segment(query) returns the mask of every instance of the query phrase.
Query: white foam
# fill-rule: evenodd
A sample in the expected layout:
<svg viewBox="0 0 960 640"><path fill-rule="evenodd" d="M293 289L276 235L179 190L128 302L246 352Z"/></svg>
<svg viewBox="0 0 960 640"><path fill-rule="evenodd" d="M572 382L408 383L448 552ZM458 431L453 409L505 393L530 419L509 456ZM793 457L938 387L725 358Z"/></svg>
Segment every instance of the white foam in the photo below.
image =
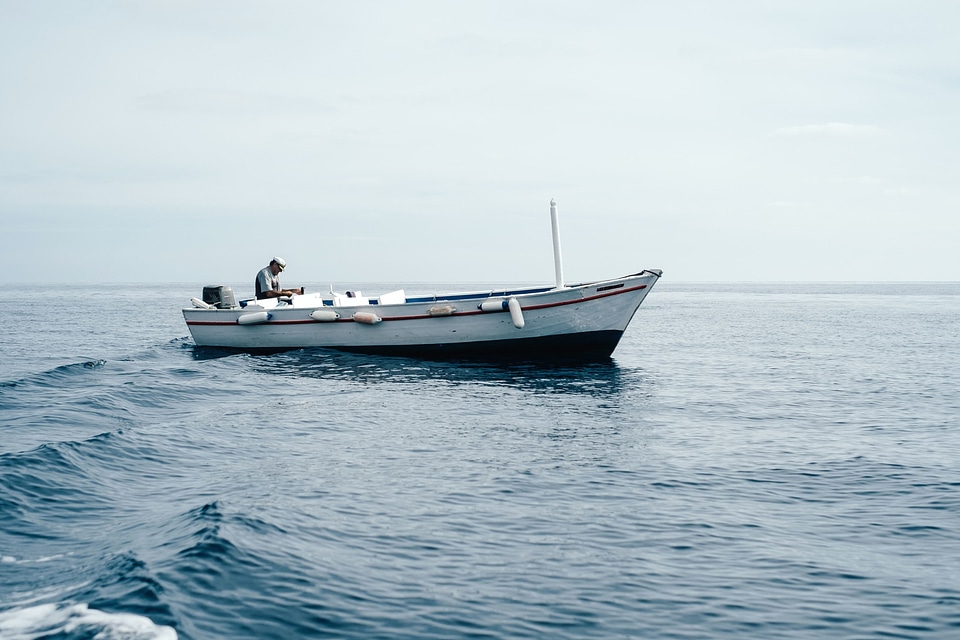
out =
<svg viewBox="0 0 960 640"><path fill-rule="evenodd" d="M177 633L173 628L153 623L149 618L134 614L110 613L88 608L87 604L44 604L0 612L0 638L7 640L34 640L56 634L70 634L81 629L87 632L96 631L95 640L177 640Z"/></svg>
<svg viewBox="0 0 960 640"><path fill-rule="evenodd" d="M41 563L53 561L65 557L65 554L57 554L55 555L43 557L31 560L25 559L17 559L16 557L4 555L0 557L0 563L11 564L18 564Z"/></svg>

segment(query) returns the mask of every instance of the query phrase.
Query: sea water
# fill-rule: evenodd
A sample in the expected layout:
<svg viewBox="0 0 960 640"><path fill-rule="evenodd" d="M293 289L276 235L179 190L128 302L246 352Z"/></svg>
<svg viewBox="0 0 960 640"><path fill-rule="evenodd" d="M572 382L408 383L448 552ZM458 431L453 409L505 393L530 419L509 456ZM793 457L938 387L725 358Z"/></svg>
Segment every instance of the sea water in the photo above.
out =
<svg viewBox="0 0 960 640"><path fill-rule="evenodd" d="M836 284L677 284L665 279L649 294L610 361L581 366L420 361L300 349L272 355L214 354L194 348L179 311L203 284L12 287L0 304L0 639L468 638L960 638L960 283ZM398 288L364 284L365 293Z"/></svg>

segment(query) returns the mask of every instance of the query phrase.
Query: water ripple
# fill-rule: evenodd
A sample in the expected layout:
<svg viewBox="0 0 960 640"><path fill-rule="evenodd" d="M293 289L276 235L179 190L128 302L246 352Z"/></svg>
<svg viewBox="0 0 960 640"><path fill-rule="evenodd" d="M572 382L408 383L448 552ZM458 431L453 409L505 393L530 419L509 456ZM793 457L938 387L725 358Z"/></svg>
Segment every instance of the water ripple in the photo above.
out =
<svg viewBox="0 0 960 640"><path fill-rule="evenodd" d="M611 361L582 367L560 364L445 362L363 357L307 348L263 356L195 349L174 309L168 317L151 306L197 294L174 286L137 291L129 305L99 314L75 314L67 327L31 323L46 339L11 328L9 353L0 385L0 636L20 638L419 638L740 638L953 637L960 629L960 431L957 426L960 367L960 289L956 286L832 285L705 285L662 289L645 304ZM88 292L77 290L72 304L82 306Z"/></svg>

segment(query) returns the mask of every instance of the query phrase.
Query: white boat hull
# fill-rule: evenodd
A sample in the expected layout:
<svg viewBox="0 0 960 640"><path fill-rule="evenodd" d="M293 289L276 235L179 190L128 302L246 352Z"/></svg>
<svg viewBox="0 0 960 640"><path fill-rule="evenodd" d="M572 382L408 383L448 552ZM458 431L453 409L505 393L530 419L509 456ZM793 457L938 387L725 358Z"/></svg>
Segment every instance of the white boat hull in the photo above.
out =
<svg viewBox="0 0 960 640"><path fill-rule="evenodd" d="M662 273L656 270L647 270L632 276L560 288L506 290L414 297L400 304L368 304L333 306L333 300L317 301L313 306L289 305L272 307L266 315L259 307L222 309L210 308L184 308L183 314L196 346L256 351L270 351L310 347L318 347L373 354L448 357L470 356L491 357L529 355L560 357L580 355L607 357L613 352L632 317Z"/></svg>

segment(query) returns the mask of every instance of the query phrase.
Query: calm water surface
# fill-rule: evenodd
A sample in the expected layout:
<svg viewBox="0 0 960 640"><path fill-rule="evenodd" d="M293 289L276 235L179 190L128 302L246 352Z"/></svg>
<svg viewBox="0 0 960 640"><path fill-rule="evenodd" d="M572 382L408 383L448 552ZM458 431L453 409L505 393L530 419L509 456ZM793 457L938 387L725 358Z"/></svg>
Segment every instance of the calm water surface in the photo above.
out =
<svg viewBox="0 0 960 640"><path fill-rule="evenodd" d="M649 294L610 362L578 367L435 362L300 350L266 356L212 354L194 348L178 311L203 285L56 286L11 292L0 303L5 326L0 342L0 639L152 638L960 638L960 284L677 284L664 280ZM373 293L396 285L361 285Z"/></svg>

